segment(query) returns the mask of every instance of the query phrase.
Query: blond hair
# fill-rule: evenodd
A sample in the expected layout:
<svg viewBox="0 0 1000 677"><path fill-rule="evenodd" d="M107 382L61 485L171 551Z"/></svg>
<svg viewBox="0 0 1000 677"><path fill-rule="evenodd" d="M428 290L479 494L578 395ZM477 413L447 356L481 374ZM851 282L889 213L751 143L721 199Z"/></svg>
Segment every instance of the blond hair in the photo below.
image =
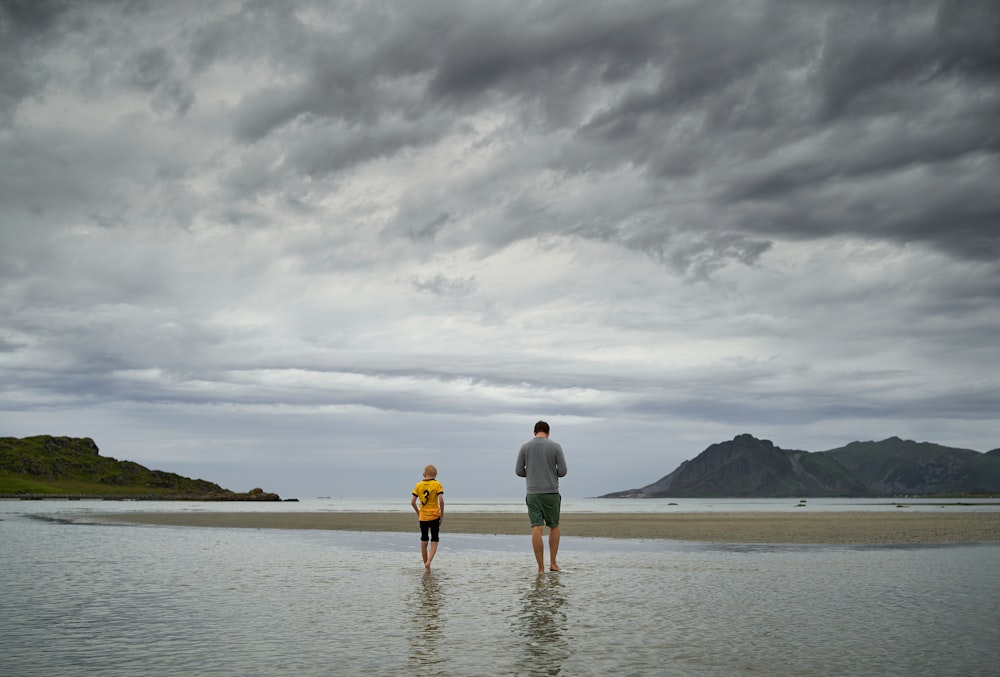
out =
<svg viewBox="0 0 1000 677"><path fill-rule="evenodd" d="M437 470L434 465L428 464L423 471L423 476L426 478L436 478L437 474Z"/></svg>

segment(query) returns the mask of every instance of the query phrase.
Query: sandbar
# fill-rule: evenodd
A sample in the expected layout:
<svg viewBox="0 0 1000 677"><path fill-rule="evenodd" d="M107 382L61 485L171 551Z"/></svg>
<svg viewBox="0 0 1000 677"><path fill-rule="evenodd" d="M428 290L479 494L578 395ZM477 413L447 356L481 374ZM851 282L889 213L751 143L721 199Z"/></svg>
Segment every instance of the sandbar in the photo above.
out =
<svg viewBox="0 0 1000 677"><path fill-rule="evenodd" d="M560 528L562 536L636 539L652 539L728 543L816 544L936 544L1000 542L1000 512L918 512L723 512L701 513L563 513ZM144 512L89 515L86 521L156 525L227 528L341 530L371 532L419 532L416 516L402 512ZM531 531L526 515L517 513L468 513L452 512L445 515L442 526L442 539L449 533L512 535L527 535Z"/></svg>

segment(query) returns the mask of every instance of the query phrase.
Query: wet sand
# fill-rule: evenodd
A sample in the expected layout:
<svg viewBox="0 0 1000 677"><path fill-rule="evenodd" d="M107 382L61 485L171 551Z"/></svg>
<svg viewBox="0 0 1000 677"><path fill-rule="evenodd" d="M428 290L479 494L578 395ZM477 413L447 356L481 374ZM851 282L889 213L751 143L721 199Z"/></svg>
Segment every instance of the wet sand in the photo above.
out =
<svg viewBox="0 0 1000 677"><path fill-rule="evenodd" d="M843 544L927 544L1000 542L1000 512L903 512L895 512L765 512L653 514L563 513L561 523L562 536L640 539L657 539L733 543ZM86 521L181 526L268 529L309 529L363 531L418 532L417 520L413 514L368 512L251 512L151 513L120 513L89 516ZM531 533L526 515L517 513L447 513L442 524L442 539L449 533L521 535Z"/></svg>

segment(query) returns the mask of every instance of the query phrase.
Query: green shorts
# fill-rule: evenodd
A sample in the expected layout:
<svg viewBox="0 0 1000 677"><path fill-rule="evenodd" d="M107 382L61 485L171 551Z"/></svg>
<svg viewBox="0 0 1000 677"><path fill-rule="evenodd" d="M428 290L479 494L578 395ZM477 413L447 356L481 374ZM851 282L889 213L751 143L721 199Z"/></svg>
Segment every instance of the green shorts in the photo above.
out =
<svg viewBox="0 0 1000 677"><path fill-rule="evenodd" d="M558 493L550 494L526 494L526 501L531 527L539 527L546 525L552 528L559 526L560 519L561 497Z"/></svg>

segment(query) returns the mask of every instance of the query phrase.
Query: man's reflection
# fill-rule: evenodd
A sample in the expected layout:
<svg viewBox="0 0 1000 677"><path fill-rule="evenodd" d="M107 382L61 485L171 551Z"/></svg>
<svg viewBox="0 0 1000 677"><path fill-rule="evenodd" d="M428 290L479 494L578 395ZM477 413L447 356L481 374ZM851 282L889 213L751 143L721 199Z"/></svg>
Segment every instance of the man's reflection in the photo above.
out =
<svg viewBox="0 0 1000 677"><path fill-rule="evenodd" d="M566 601L560 575L552 574L539 574L521 598L517 632L523 639L526 655L526 663L522 666L529 674L542 675L561 675L562 665L570 653L566 636L567 625Z"/></svg>

